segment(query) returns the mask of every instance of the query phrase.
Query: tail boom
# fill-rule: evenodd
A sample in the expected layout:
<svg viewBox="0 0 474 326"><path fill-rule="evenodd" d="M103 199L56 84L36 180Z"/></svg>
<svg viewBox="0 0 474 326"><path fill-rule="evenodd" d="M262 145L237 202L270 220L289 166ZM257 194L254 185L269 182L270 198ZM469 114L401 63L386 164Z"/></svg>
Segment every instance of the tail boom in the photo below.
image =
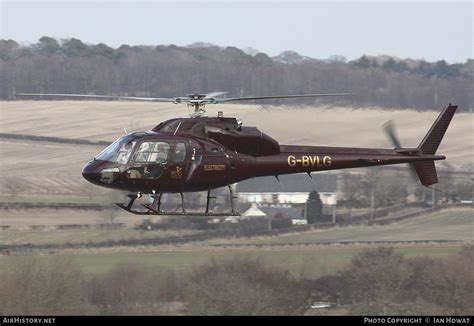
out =
<svg viewBox="0 0 474 326"><path fill-rule="evenodd" d="M296 146L281 146L281 152L279 155L263 156L256 159L257 165L256 174L258 176L279 175L297 173L306 173L331 170L375 166L409 163L422 163L445 159L445 156L437 155L407 155L398 153L392 149L351 148L349 153L346 148L326 147L314 147L306 146L299 148Z"/></svg>

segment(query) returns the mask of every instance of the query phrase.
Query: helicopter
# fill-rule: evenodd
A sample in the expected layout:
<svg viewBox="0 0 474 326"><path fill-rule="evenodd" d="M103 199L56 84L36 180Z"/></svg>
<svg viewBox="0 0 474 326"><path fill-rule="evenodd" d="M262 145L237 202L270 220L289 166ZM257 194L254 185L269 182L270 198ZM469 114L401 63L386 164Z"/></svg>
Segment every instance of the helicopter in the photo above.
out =
<svg viewBox="0 0 474 326"><path fill-rule="evenodd" d="M362 167L368 167L397 164L408 164L423 186L429 187L439 182L434 161L445 160L446 156L435 153L457 109L456 105L448 104L441 112L416 149L402 147L392 123L386 124L385 129L395 147L390 149L284 145L255 127L243 125L242 121L233 117L224 117L222 110L214 117L206 116L205 105L240 101L345 96L354 95L347 93L284 95L223 98L227 92L214 92L204 94L196 93L180 97L164 98L74 94L15 93L19 96L68 97L164 102L178 104L182 103L194 109L189 118L175 118L160 123L151 130L129 133L119 138L97 155L84 166L82 174L85 179L95 185L129 192L129 203L115 203L119 207L136 215L200 215L225 216L240 215L235 209L232 184L255 177L272 176L300 173L307 173L311 178L311 172ZM218 213L210 211L211 190L223 187L228 187L231 209L230 213ZM208 191L205 213L187 213L183 192ZM164 212L161 208L162 193L180 193L182 212ZM152 198L152 204L142 204L146 211L132 208L136 199L146 194Z"/></svg>

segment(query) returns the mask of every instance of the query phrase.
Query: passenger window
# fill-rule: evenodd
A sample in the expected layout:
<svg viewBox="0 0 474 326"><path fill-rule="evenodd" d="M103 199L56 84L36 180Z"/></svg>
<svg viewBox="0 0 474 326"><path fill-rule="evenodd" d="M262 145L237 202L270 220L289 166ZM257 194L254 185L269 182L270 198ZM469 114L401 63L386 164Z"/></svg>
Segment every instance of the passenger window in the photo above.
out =
<svg viewBox="0 0 474 326"><path fill-rule="evenodd" d="M175 148L173 158L173 162L175 163L179 163L184 162L186 154L186 151L185 144L181 142L177 142Z"/></svg>
<svg viewBox="0 0 474 326"><path fill-rule="evenodd" d="M135 156L134 161L136 163L162 163L167 160L170 149L169 143L165 142L143 142L140 146Z"/></svg>

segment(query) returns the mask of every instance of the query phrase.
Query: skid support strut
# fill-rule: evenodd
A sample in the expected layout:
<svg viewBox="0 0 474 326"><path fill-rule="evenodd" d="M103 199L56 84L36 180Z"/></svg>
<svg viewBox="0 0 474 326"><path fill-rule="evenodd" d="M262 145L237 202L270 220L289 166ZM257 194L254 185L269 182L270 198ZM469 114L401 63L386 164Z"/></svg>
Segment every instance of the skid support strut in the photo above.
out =
<svg viewBox="0 0 474 326"><path fill-rule="evenodd" d="M141 194L139 193L137 194L128 194L127 197L130 198L130 199L127 205L125 205L121 203L116 203L117 206L127 211L132 212L131 208L133 205L136 199L141 197Z"/></svg>
<svg viewBox="0 0 474 326"><path fill-rule="evenodd" d="M233 190L231 185L228 185L229 190L230 194L231 213L231 215L236 215L236 213L234 207L234 199L236 198L233 193Z"/></svg>
<svg viewBox="0 0 474 326"><path fill-rule="evenodd" d="M184 195L183 192L180 192L180 194L182 202L182 214L186 214L186 210L185 205Z"/></svg>
<svg viewBox="0 0 474 326"><path fill-rule="evenodd" d="M215 199L217 197L213 196L210 196L211 192L211 190L208 190L207 195L206 211L205 212L206 215L209 215L209 211L210 201L211 199Z"/></svg>
<svg viewBox="0 0 474 326"><path fill-rule="evenodd" d="M153 198L153 201L151 205L149 204L142 205L146 208L155 213L160 214L161 212L161 198L162 194L160 192L159 194L155 194L151 195L151 198Z"/></svg>

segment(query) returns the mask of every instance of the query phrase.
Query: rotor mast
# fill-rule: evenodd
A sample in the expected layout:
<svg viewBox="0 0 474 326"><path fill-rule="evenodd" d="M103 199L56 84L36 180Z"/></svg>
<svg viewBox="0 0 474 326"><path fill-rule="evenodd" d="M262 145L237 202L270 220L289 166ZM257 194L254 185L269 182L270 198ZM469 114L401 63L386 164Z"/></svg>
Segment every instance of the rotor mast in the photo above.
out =
<svg viewBox="0 0 474 326"><path fill-rule="evenodd" d="M187 106L190 107L190 106L194 108L194 112L189 115L192 117L202 117L205 113L206 112L205 108L206 102L204 99L206 96L206 94L188 94Z"/></svg>

